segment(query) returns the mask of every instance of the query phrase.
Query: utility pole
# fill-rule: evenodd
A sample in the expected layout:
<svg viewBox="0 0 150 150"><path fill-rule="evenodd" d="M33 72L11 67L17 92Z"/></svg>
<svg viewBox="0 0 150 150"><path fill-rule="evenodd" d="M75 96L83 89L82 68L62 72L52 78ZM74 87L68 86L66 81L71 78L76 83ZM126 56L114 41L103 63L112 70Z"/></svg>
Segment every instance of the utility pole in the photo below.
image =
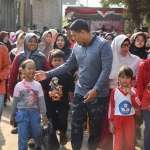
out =
<svg viewBox="0 0 150 150"><path fill-rule="evenodd" d="M88 8L88 0L86 0L86 5Z"/></svg>

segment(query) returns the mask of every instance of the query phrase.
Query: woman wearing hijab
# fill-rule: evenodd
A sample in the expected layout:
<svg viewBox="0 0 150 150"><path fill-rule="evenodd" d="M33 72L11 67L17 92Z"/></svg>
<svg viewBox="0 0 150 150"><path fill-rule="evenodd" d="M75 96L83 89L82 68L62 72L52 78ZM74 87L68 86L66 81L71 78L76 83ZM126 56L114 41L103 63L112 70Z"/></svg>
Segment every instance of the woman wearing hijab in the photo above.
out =
<svg viewBox="0 0 150 150"><path fill-rule="evenodd" d="M42 39L40 40L42 40L40 44L39 42L39 48L40 52L41 52L48 58L50 52L53 48L52 43L52 35L50 31L45 31L43 34Z"/></svg>
<svg viewBox="0 0 150 150"><path fill-rule="evenodd" d="M11 45L13 45L15 37L16 37L16 34L14 32L10 32L9 37L9 41Z"/></svg>
<svg viewBox="0 0 150 150"><path fill-rule="evenodd" d="M54 44L56 40L56 38L58 35L58 34L57 30L54 29L50 29L49 32L51 32L52 36L52 44Z"/></svg>
<svg viewBox="0 0 150 150"><path fill-rule="evenodd" d="M1 31L0 34L0 42L4 43L10 53L11 49L12 51L12 47L9 41L9 33L5 31Z"/></svg>
<svg viewBox="0 0 150 150"><path fill-rule="evenodd" d="M67 38L67 37L62 34L59 34L56 39L55 43L54 44L54 49L59 49L63 51L65 55L65 61L67 61L70 56L72 52L72 50L70 48L70 43Z"/></svg>
<svg viewBox="0 0 150 150"><path fill-rule="evenodd" d="M137 56L130 53L129 51L130 45L130 40L126 37L128 36L122 35L118 35L113 41L111 45L113 54L113 60L111 72L109 77L110 81L110 94L112 90L118 86L118 73L119 69L123 66L127 66L131 68L133 72L135 78L138 73L138 69L140 62L141 64L141 59ZM103 119L103 122L101 138L99 148L103 149L107 149L111 150L113 149L112 135L109 131L108 118L108 110L107 110L105 115Z"/></svg>
<svg viewBox="0 0 150 150"><path fill-rule="evenodd" d="M62 34L59 34L56 38L56 40L53 47L54 47L54 51L55 49L59 49L63 51L65 55L65 61L67 61L70 56L72 52L72 50L70 48L71 43L68 41L67 37ZM75 67L75 68L70 71L70 72L72 75L73 76L74 76L77 69L77 67ZM50 56L49 54L48 61L49 63L50 61Z"/></svg>
<svg viewBox="0 0 150 150"><path fill-rule="evenodd" d="M130 50L130 53L135 55L141 58L142 59L147 59L147 56L148 54L146 50L146 46L145 46L147 39L146 41L146 37L144 33L142 32L138 32L134 34L134 39L132 43L129 52Z"/></svg>
<svg viewBox="0 0 150 150"><path fill-rule="evenodd" d="M17 44L16 48L15 48L11 50L9 55L10 55L11 62L13 62L14 59L16 55L17 55L21 52L23 51L24 47L24 40L26 33L24 32L22 33L20 33L17 40Z"/></svg>
<svg viewBox="0 0 150 150"><path fill-rule="evenodd" d="M49 71L51 69L49 64L48 63L46 58L45 55L43 55L40 51L39 53L38 46L38 41L37 37L34 33L30 33L26 35L24 41L24 51L20 52L20 54L16 55L12 64L12 66L10 74L8 90L9 95L10 97L13 93L14 88L17 82L18 72L19 74L18 70L23 61L25 61L27 59L32 59L35 63L36 67L36 71L37 70Z"/></svg>
<svg viewBox="0 0 150 150"><path fill-rule="evenodd" d="M114 38L114 35L111 33L107 33L105 36L105 38L110 44L110 46Z"/></svg>

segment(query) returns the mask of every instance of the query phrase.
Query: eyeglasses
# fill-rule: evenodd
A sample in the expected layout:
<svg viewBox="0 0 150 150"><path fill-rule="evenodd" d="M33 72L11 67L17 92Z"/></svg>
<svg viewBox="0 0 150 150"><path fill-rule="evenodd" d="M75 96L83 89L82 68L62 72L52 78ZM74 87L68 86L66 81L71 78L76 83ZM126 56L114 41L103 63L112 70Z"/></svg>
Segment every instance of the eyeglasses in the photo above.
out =
<svg viewBox="0 0 150 150"><path fill-rule="evenodd" d="M127 48L125 47L130 48L130 44L123 44L122 43L121 48Z"/></svg>
<svg viewBox="0 0 150 150"><path fill-rule="evenodd" d="M112 38L106 38L106 40L111 41L112 41Z"/></svg>
<svg viewBox="0 0 150 150"><path fill-rule="evenodd" d="M140 39L138 38L134 40L137 42L145 42L145 40L144 39Z"/></svg>

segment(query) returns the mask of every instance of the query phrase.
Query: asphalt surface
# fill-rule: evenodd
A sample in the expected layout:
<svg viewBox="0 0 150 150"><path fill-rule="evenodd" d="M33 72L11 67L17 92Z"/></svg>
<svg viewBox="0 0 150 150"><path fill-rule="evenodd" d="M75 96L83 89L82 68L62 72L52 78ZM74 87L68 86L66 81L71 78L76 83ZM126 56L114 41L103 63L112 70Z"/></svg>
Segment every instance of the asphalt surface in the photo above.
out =
<svg viewBox="0 0 150 150"><path fill-rule="evenodd" d="M8 105L6 109L5 107L3 110L3 114L2 119L0 126L1 127L0 130L0 150L17 150L18 148L18 134L11 134L12 127L9 123L10 115L10 108L11 102L7 102ZM71 145L71 140L70 142L71 136L71 116L69 113L68 124L67 139L68 141L66 145L64 146L60 146L62 147L58 150L72 150ZM84 135L84 139L82 147L82 150L87 150L86 146L87 144L88 135L87 134L85 130ZM140 148L136 148L136 150L144 150L143 147L143 137L142 139L138 141L139 145ZM29 147L29 150L36 150L32 147ZM144 126L142 126L142 132L143 134L143 130ZM57 133L58 138L59 140L59 133ZM98 148L97 150L99 150Z"/></svg>

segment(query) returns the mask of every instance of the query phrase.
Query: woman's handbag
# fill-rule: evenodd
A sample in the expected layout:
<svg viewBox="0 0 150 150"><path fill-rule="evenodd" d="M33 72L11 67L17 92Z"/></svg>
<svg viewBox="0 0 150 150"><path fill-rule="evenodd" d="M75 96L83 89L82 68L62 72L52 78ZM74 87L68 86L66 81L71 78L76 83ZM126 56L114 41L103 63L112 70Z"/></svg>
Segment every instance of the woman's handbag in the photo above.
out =
<svg viewBox="0 0 150 150"><path fill-rule="evenodd" d="M38 125L38 130L41 141L45 150L58 150L60 147L60 145L57 138L56 133L56 132L53 127L51 120L49 120L49 122L47 124L41 123Z"/></svg>

